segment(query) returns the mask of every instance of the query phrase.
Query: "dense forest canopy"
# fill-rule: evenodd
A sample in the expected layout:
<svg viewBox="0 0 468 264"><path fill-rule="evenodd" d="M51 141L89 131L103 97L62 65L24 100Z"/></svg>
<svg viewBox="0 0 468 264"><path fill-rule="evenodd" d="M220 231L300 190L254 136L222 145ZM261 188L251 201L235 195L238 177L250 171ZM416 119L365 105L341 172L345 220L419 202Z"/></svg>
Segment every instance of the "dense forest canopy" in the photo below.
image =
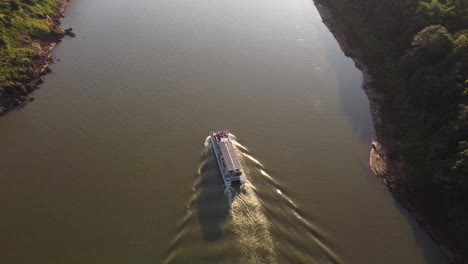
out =
<svg viewBox="0 0 468 264"><path fill-rule="evenodd" d="M383 81L383 93L385 97L385 106L396 127L394 136L401 144L400 150L406 165L404 186L407 192L411 192L417 203L425 214L430 214L430 218L440 226L445 226L463 249L468 250L468 0L392 0L323 0L325 4L331 7L333 13L345 24L351 40L362 47L369 62L371 71Z"/></svg>

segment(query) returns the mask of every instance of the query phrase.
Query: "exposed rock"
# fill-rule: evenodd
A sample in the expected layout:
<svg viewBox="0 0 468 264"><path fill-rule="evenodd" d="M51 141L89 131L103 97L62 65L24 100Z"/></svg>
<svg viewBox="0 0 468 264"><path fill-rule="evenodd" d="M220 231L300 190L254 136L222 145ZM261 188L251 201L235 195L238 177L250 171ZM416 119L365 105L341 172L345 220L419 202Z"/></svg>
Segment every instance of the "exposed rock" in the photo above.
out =
<svg viewBox="0 0 468 264"><path fill-rule="evenodd" d="M52 71L48 66L44 68L41 74L44 75L51 72Z"/></svg>
<svg viewBox="0 0 468 264"><path fill-rule="evenodd" d="M74 33L72 28L71 27L69 28L64 30L64 34L67 35L71 37L76 37L76 34Z"/></svg>
<svg viewBox="0 0 468 264"><path fill-rule="evenodd" d="M26 89L28 92L28 93L32 92L35 88L35 85L31 85L33 84L29 85L26 85Z"/></svg>
<svg viewBox="0 0 468 264"><path fill-rule="evenodd" d="M16 89L20 95L25 96L29 93L28 90L27 90L25 85L21 84L22 85L19 85Z"/></svg>
<svg viewBox="0 0 468 264"><path fill-rule="evenodd" d="M57 41L61 39L65 35L63 31L62 31L58 25L54 25L56 26L53 26L49 34L49 36L52 40Z"/></svg>
<svg viewBox="0 0 468 264"><path fill-rule="evenodd" d="M39 75L36 71L32 70L28 70L30 71L27 71L26 75L31 79L33 79L39 77Z"/></svg>

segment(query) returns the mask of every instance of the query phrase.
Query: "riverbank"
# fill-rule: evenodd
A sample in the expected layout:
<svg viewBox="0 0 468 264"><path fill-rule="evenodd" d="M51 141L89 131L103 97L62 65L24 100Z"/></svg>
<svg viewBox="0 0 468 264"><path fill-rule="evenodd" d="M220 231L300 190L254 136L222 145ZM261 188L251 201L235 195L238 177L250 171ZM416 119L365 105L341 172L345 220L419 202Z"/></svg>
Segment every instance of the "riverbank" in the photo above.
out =
<svg viewBox="0 0 468 264"><path fill-rule="evenodd" d="M468 257L464 254L462 249L459 249L451 236L447 234L448 232L439 226L434 225L432 220L427 218L413 201L413 197L409 191L405 189L405 179L403 170L405 162L402 157L400 147L401 143L394 137L395 131L394 121L387 113L386 106L387 102L382 91L379 90L383 85L379 77L370 73L372 63L368 62L365 51L359 48L351 39L346 32L345 27L340 20L335 18L330 9L325 2L315 0L315 4L322 18L323 22L333 34L346 56L351 57L355 63L356 67L362 71L363 75L363 88L369 100L371 114L376 133L375 138L373 139L369 162L372 171L388 188L392 193L396 199L411 215L426 232L430 235L432 239L438 243L442 251L447 257L450 263L466 263Z"/></svg>
<svg viewBox="0 0 468 264"><path fill-rule="evenodd" d="M2 28L4 37L0 49L0 77L2 81L2 87L0 87L0 116L5 114L14 109L23 107L35 98L29 97L30 93L39 88L39 85L43 82L42 76L51 72L49 65L52 61L51 52L54 46L63 39L66 33L60 26L66 8L68 4L69 0L58 0L54 1L44 1L31 4L26 3L6 2L5 5L10 5L10 9L5 8L0 17L2 20ZM25 14L25 18L18 14Z"/></svg>

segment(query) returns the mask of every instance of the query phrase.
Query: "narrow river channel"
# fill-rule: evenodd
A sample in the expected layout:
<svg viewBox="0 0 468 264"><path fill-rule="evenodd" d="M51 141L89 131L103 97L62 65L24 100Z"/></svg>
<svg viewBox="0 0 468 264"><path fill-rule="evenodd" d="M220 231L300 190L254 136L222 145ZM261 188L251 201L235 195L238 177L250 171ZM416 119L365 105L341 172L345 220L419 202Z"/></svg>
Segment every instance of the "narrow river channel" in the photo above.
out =
<svg viewBox="0 0 468 264"><path fill-rule="evenodd" d="M35 101L19 111L15 111L0 119L0 263L87 263L322 263L437 264L446 262L439 249L394 200L385 187L369 173L367 162L373 130L368 101L362 89L362 74L343 53L332 35L323 24L312 0L133 0L71 0L62 27L72 27L77 34L75 39L66 39L54 49L55 63L40 90L34 92ZM232 203L224 196L220 175L206 139L210 131L227 128L235 135L241 161L247 173L248 183L245 193L234 197Z"/></svg>

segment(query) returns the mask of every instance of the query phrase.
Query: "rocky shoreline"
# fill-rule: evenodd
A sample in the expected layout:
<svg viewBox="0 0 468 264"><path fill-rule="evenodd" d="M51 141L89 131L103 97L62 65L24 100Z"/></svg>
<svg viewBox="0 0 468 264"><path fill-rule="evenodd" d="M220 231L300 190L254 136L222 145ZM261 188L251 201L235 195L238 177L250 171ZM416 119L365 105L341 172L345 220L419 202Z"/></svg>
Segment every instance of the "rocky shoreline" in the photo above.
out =
<svg viewBox="0 0 468 264"><path fill-rule="evenodd" d="M364 52L354 45L348 38L343 26L339 21L335 19L326 5L319 0L315 0L314 3L322 18L323 23L325 24L338 42L345 55L352 58L357 68L363 72L363 88L369 100L371 114L376 134L372 142L369 163L372 171L388 188L397 200L440 247L442 252L446 255L450 263L465 263L468 258L465 254L456 248L452 238L448 237L443 230L433 225L429 219L424 218L420 211L412 201L412 197L404 187L404 179L403 170L404 160L399 153L399 142L392 137L394 129L391 119L386 116L384 109L385 100L383 95L378 89L381 85L378 80L371 75L367 66Z"/></svg>
<svg viewBox="0 0 468 264"><path fill-rule="evenodd" d="M35 53L31 60L31 69L27 73L27 79L17 80L16 85L12 86L6 88L4 93L0 97L0 116L1 116L16 108L21 108L34 99L28 95L35 90L39 89L39 85L43 83L42 76L52 71L48 66L52 62L51 53L54 46L63 39L64 35L70 35L71 29L65 30L60 29L60 25L64 15L65 10L68 4L69 0L60 0L56 8L56 12L52 15L43 17L46 24L51 27L50 33L32 41L28 46L33 49Z"/></svg>

